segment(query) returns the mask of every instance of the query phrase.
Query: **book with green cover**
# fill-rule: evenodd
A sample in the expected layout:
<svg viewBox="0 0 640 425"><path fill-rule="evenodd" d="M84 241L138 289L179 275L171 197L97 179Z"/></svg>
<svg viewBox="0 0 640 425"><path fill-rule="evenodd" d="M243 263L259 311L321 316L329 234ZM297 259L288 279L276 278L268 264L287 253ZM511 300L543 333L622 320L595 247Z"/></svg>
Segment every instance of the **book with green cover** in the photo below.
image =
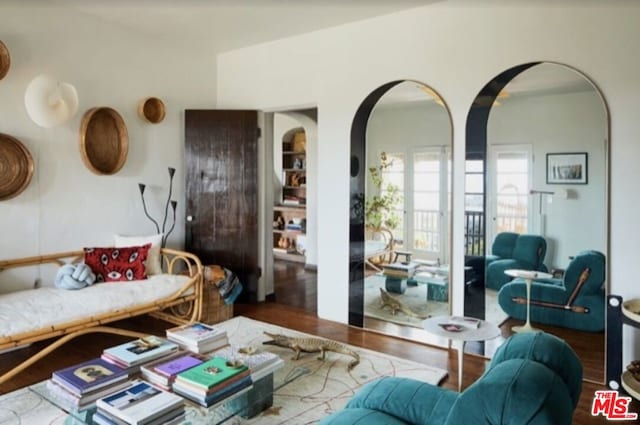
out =
<svg viewBox="0 0 640 425"><path fill-rule="evenodd" d="M243 364L238 366L227 364L227 359L220 357L214 357L209 360L199 365L178 374L176 380L187 382L207 390L239 374L244 373L248 374L248 367Z"/></svg>

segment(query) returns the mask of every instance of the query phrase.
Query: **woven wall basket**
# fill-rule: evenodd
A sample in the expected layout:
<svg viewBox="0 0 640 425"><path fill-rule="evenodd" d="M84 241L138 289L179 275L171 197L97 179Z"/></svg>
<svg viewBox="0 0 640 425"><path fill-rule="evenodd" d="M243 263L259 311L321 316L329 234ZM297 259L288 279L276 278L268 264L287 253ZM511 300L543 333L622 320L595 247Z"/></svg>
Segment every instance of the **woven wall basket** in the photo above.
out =
<svg viewBox="0 0 640 425"><path fill-rule="evenodd" d="M17 139L11 136L0 133L0 201L10 199L16 196L26 189L30 182L34 171L34 165L32 157L27 148Z"/></svg>
<svg viewBox="0 0 640 425"><path fill-rule="evenodd" d="M0 40L0 81L4 78L8 72L10 67L10 57L9 52L5 44Z"/></svg>
<svg viewBox="0 0 640 425"><path fill-rule="evenodd" d="M96 107L86 111L81 122L80 135L80 148L85 165L95 174L106 175L114 174L120 170L126 161L128 150L128 132L123 119L117 111L108 107Z"/></svg>
<svg viewBox="0 0 640 425"><path fill-rule="evenodd" d="M166 111L165 110L165 106L162 100L158 98L154 97L150 97L145 99L141 101L138 108L138 112L141 118L144 120L154 124L159 123L165 118Z"/></svg>

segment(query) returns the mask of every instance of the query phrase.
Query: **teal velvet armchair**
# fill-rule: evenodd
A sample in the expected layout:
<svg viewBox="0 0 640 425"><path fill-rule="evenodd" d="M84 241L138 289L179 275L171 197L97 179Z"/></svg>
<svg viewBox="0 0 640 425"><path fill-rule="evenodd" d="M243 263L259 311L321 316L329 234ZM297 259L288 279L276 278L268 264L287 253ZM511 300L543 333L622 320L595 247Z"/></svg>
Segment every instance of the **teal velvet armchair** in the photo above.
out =
<svg viewBox="0 0 640 425"><path fill-rule="evenodd" d="M531 286L530 307L530 318L532 322L585 331L600 332L604 330L605 324L605 292L604 288L606 263L604 253L592 250L581 252L574 257L569 264L562 278L533 281ZM498 301L502 309L511 317L524 320L526 316L526 285L523 279L515 279L501 287L498 296Z"/></svg>
<svg viewBox="0 0 640 425"><path fill-rule="evenodd" d="M582 366L575 353L567 343L552 335L540 332L513 335L499 348L484 374L463 392L459 393L409 378L385 377L370 383L357 392L342 410L323 419L319 425L443 424L447 425L478 424L496 425L500 424L519 425L558 425L571 424L574 411L580 397L582 381Z"/></svg>
<svg viewBox="0 0 640 425"><path fill-rule="evenodd" d="M546 241L543 236L528 234L519 234L515 240L510 257L503 257L495 260L488 258L486 269L486 275L485 286L492 289L498 290L513 278L503 273L509 269L515 269L545 271L547 270L543 263L546 253L547 246Z"/></svg>

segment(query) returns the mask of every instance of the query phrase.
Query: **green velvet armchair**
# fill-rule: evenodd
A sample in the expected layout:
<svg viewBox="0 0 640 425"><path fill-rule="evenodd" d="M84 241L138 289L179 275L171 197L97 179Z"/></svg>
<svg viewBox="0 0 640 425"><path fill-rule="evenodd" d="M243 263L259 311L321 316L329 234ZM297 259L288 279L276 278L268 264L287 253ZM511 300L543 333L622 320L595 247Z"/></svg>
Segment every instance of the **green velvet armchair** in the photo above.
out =
<svg viewBox="0 0 640 425"><path fill-rule="evenodd" d="M582 366L576 354L566 342L550 334L537 332L513 335L499 348L484 374L463 392L459 393L409 378L385 377L370 383L357 392L343 409L323 419L319 425L367 425L434 424L457 425L465 424L554 425L571 424L574 411L580 396L582 385Z"/></svg>
<svg viewBox="0 0 640 425"><path fill-rule="evenodd" d="M600 332L604 330L605 324L605 256L601 252L590 250L581 252L574 257L569 264L562 278L538 280L532 282L530 300L530 318L532 322L585 331ZM515 279L501 287L498 296L498 301L502 309L511 317L524 320L526 316L526 282L522 279Z"/></svg>

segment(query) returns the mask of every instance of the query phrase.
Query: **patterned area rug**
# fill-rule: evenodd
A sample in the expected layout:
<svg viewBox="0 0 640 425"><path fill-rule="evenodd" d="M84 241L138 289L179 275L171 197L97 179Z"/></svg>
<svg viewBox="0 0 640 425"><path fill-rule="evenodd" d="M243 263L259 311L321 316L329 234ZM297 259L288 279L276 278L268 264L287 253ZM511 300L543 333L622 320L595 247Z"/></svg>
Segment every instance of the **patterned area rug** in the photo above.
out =
<svg viewBox="0 0 640 425"><path fill-rule="evenodd" d="M341 408L360 386L382 376L404 376L422 380L437 386L447 375L445 370L413 362L362 348L346 345L346 347L357 352L360 357L360 363L350 371L346 369L352 357L329 352L325 361L318 360L315 353L301 355L298 361L291 360L293 351L284 348L263 345L262 342L269 339L263 332L279 333L297 337L312 337L314 336L243 317L237 317L216 325L226 330L232 345L249 346L277 353L285 362L285 366L277 371L275 377L276 383L286 381L288 377L302 373L304 375L279 388L274 395L273 407L254 418L247 420L237 417L225 422L233 425L263 424L267 425L284 424L298 425L315 423L325 416ZM64 424L65 414L60 410L53 407L34 393L25 388L0 397L0 425L27 424Z"/></svg>

